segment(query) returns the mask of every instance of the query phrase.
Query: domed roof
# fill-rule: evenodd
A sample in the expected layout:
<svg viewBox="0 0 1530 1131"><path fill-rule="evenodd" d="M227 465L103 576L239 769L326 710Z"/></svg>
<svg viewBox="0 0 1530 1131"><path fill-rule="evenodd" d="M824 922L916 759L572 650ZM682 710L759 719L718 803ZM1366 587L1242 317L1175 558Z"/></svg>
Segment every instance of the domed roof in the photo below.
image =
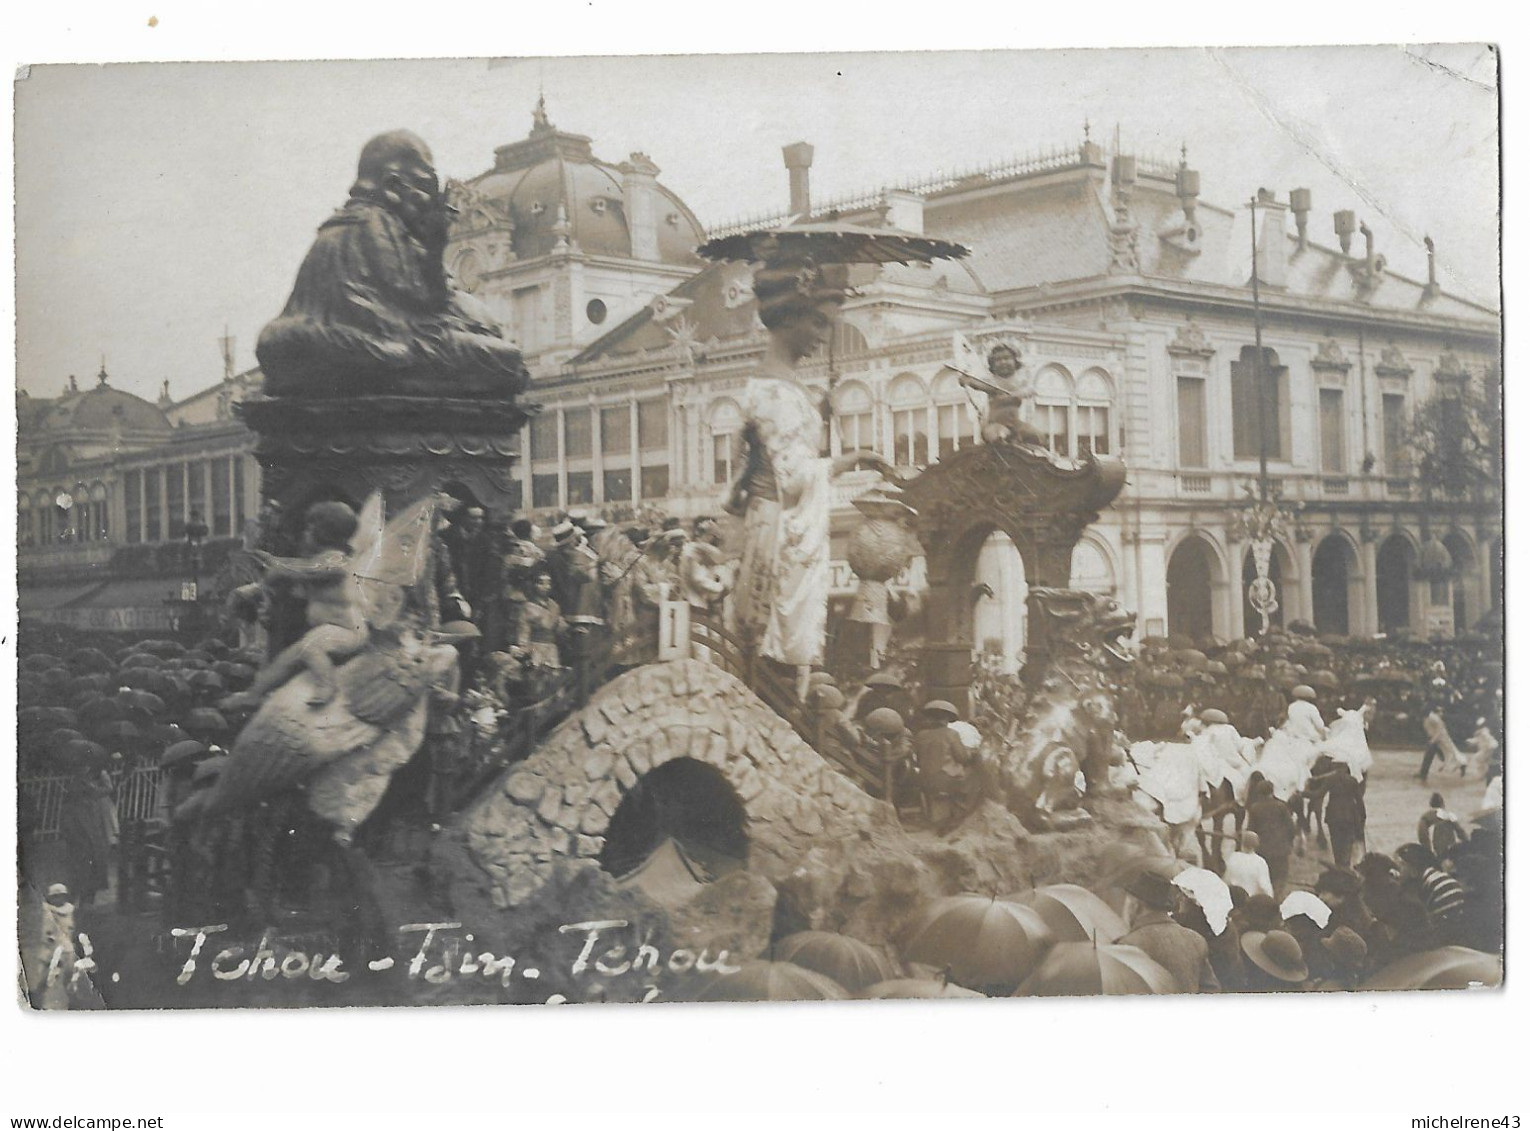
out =
<svg viewBox="0 0 1530 1131"><path fill-rule="evenodd" d="M35 417L35 427L45 432L88 431L108 431L117 426L124 432L147 431L171 431L171 425L163 411L156 405L142 398L110 386L103 369L95 386L83 391L72 389L52 402L49 407Z"/></svg>
<svg viewBox="0 0 1530 1131"><path fill-rule="evenodd" d="M496 203L514 224L511 247L518 260L551 253L564 237L586 254L624 258L655 258L647 255L635 255L623 186L624 178L631 177L635 190L650 194L649 211L656 227L657 261L677 265L698 265L695 249L704 239L703 227L681 199L654 179L659 169L642 154L632 154L630 162L615 166L594 157L589 137L557 130L546 117L544 106L539 102L532 131L525 140L497 148L495 169L467 182L475 192Z"/></svg>

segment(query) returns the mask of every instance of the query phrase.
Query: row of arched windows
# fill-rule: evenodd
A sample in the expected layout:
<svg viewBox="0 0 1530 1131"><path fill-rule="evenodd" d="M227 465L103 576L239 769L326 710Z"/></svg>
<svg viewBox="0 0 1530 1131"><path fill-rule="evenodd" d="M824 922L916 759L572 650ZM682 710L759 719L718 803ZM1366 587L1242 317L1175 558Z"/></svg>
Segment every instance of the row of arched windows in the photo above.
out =
<svg viewBox="0 0 1530 1131"><path fill-rule="evenodd" d="M45 546L74 542L102 541L110 538L108 495L106 486L99 481L92 484L77 483L72 487L59 486L18 495L17 539L20 546Z"/></svg>
<svg viewBox="0 0 1530 1131"><path fill-rule="evenodd" d="M902 373L889 380L880 399L870 384L854 379L839 381L832 396L833 424L823 446L834 455L865 449L876 451L899 467L923 467L979 440L984 398L964 388L954 373L947 369L928 383L913 373ZM1035 378L1031 419L1053 452L1071 458L1112 454L1112 382L1102 370L1091 369L1076 379L1060 366L1047 366ZM731 483L736 473L738 436L744 422L740 407L731 397L714 402L707 415L713 484Z"/></svg>

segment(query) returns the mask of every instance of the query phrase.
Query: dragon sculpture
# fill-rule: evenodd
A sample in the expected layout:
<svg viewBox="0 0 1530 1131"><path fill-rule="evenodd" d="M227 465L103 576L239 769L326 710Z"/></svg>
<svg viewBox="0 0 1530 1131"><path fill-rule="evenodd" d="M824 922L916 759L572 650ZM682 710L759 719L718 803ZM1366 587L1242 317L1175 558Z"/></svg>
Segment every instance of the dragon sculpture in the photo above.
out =
<svg viewBox="0 0 1530 1131"><path fill-rule="evenodd" d="M1112 599L1085 591L1035 587L1028 591L1034 630L1052 643L1048 663L1034 687L1015 738L1006 743L999 756L999 788L1005 803L1031 828L1059 830L1078 826L1092 818L1082 804L1084 797L1113 794L1111 769L1124 761L1124 751L1117 739L1118 713L1116 700L1121 680L1134 660L1129 641L1135 627L1135 615ZM1037 616L1045 618L1046 624L1034 624Z"/></svg>

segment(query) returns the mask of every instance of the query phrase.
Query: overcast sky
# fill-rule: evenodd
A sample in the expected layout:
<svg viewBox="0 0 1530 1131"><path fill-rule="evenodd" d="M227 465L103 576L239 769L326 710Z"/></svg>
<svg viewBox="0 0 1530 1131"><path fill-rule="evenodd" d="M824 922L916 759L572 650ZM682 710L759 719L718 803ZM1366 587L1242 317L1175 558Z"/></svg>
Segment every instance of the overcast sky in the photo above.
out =
<svg viewBox="0 0 1530 1131"><path fill-rule="evenodd" d="M816 145L812 190L819 199L947 168L983 164L1080 139L1085 118L1106 145L1119 125L1124 150L1171 156L1183 141L1202 176L1202 200L1234 207L1259 187L1313 189L1315 237L1332 244L1330 213L1347 207L1369 222L1392 269L1421 280L1425 271L1422 236L1434 236L1445 289L1498 306L1496 60L1485 47L1220 49L662 57L311 63L145 64L35 67L16 85L18 382L33 394L57 395L70 373L89 380L104 354L114 384L152 398L165 378L178 398L217 380L224 325L236 337L238 367L252 366L255 336L281 308L316 226L344 200L361 143L383 129L410 127L431 143L443 174L467 178L490 167L493 147L525 136L539 88L558 127L592 136L596 155L614 162L641 148L662 167L660 178L709 225L786 203L780 146L801 139Z"/></svg>

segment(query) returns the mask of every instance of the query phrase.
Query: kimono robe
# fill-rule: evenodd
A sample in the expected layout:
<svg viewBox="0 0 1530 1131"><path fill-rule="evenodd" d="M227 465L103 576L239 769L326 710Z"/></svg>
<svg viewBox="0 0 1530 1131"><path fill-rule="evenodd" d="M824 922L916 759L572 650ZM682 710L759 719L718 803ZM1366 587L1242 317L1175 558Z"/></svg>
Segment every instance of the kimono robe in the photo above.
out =
<svg viewBox="0 0 1530 1131"><path fill-rule="evenodd" d="M752 642L760 655L797 668L823 661L829 586L830 461L819 456L822 417L808 392L791 380L757 377L749 382L744 395L746 462L729 507L744 518L744 544L734 592L733 619L735 630Z"/></svg>

